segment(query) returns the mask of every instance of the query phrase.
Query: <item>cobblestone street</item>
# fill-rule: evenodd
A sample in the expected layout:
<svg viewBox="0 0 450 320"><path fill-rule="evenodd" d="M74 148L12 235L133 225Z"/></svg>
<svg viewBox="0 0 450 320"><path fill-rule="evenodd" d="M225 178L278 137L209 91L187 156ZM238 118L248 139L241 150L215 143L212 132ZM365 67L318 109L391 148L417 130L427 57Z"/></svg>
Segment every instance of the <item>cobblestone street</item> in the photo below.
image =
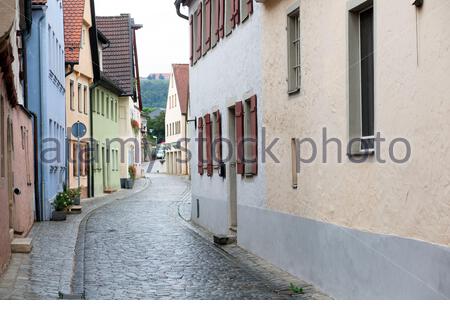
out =
<svg viewBox="0 0 450 320"><path fill-rule="evenodd" d="M98 210L88 221L85 248L85 290L87 299L282 299L291 297L280 295L272 285L271 280L246 266L212 244L185 225L177 214L179 205L183 205L182 199L188 199L189 191L188 181L184 178L161 175L151 175L151 187L143 192L126 200L112 203ZM290 283L284 283L287 288Z"/></svg>
<svg viewBox="0 0 450 320"><path fill-rule="evenodd" d="M190 185L187 178L171 176L161 173L161 167L158 161L153 168L153 172L137 182L134 191L123 190L116 194L83 202L84 214L70 216L66 222L36 223L31 234L33 238L33 251L30 255L14 254L7 272L0 279L0 299L57 299L59 291L65 294L78 294L85 292L85 299L324 299L328 298L307 284L272 266L235 245L218 247L212 243L210 234L188 222L190 214ZM304 290L303 294L291 295L289 287L291 283Z"/></svg>

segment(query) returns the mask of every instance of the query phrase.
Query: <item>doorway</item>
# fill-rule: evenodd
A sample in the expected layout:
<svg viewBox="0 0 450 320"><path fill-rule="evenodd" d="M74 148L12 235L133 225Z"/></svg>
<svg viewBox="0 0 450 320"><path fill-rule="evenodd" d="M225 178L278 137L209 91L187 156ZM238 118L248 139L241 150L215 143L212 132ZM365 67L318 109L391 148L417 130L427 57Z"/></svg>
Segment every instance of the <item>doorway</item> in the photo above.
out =
<svg viewBox="0 0 450 320"><path fill-rule="evenodd" d="M236 134L235 115L235 111L234 107L230 107L228 113L229 133L228 131L230 142L227 146L232 150L228 150L229 157L228 174L229 180L228 187L229 199L228 197L229 219L229 225L230 231L237 232L237 177L236 154Z"/></svg>
<svg viewBox="0 0 450 320"><path fill-rule="evenodd" d="M105 147L102 147L102 171L103 191L107 190L106 189L106 184L107 178L106 174L107 169L106 166L106 162Z"/></svg>
<svg viewBox="0 0 450 320"><path fill-rule="evenodd" d="M8 118L7 123L7 164L8 186L8 195L9 217L9 229L14 229L14 223L15 212L14 200L15 202L14 195L14 174L12 166L14 152L13 129L13 125L11 119L12 118Z"/></svg>

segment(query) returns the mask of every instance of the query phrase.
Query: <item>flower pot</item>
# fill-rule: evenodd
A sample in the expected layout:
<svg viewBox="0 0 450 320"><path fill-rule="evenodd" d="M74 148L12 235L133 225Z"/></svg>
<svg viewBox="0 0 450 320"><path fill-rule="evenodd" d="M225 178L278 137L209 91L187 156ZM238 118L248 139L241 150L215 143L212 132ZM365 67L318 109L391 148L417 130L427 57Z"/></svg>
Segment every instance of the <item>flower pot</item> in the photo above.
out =
<svg viewBox="0 0 450 320"><path fill-rule="evenodd" d="M127 179L126 184L126 189L133 189L134 185L134 180L132 179Z"/></svg>
<svg viewBox="0 0 450 320"><path fill-rule="evenodd" d="M52 221L65 221L67 218L67 213L64 211L54 211L52 214Z"/></svg>
<svg viewBox="0 0 450 320"><path fill-rule="evenodd" d="M77 206L79 206L81 203L81 198L82 197L78 196L74 198L74 200L73 204Z"/></svg>

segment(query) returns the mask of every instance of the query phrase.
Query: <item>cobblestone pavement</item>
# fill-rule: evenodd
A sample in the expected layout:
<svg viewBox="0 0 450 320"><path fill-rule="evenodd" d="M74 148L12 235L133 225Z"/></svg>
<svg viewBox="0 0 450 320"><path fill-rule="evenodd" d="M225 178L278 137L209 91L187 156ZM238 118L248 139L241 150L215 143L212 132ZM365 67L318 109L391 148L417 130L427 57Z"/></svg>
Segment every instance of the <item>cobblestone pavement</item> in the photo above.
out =
<svg viewBox="0 0 450 320"><path fill-rule="evenodd" d="M33 240L33 249L31 254L13 254L8 269L0 278L0 300L11 299L58 299L58 292L70 293L75 259L75 250L80 222L90 213L96 209L114 200L125 198L136 192L143 190L150 183L145 178L137 181L133 190L122 190L117 193L83 201L83 214L69 215L66 222L49 222L35 223L29 235Z"/></svg>
<svg viewBox="0 0 450 320"><path fill-rule="evenodd" d="M151 174L151 187L140 193L121 201L116 201L97 210L86 223L84 262L84 287L87 299L318 299L327 298L310 286L272 267L234 245L224 250L217 247L205 238L207 234L185 223L178 214L178 210L184 199L188 199L190 190L187 179L158 174ZM291 297L286 290L291 282L305 289L305 294Z"/></svg>

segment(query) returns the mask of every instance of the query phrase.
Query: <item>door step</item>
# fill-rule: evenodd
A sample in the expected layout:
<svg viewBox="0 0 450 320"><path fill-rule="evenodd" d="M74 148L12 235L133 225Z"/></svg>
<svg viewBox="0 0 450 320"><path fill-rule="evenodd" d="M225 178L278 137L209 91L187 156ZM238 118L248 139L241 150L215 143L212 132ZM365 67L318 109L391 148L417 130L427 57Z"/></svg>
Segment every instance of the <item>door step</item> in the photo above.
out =
<svg viewBox="0 0 450 320"><path fill-rule="evenodd" d="M237 237L234 235L215 235L213 236L214 242L215 244L220 245L227 245L231 244L236 243Z"/></svg>
<svg viewBox="0 0 450 320"><path fill-rule="evenodd" d="M104 192L106 194L111 194L117 192L117 190L115 189L105 189Z"/></svg>
<svg viewBox="0 0 450 320"><path fill-rule="evenodd" d="M11 249L12 253L30 253L32 249L32 239L30 238L15 238L11 243Z"/></svg>
<svg viewBox="0 0 450 320"><path fill-rule="evenodd" d="M82 206L78 206L74 205L75 206L71 206L68 211L70 213L75 213L73 214L80 213L82 212Z"/></svg>

